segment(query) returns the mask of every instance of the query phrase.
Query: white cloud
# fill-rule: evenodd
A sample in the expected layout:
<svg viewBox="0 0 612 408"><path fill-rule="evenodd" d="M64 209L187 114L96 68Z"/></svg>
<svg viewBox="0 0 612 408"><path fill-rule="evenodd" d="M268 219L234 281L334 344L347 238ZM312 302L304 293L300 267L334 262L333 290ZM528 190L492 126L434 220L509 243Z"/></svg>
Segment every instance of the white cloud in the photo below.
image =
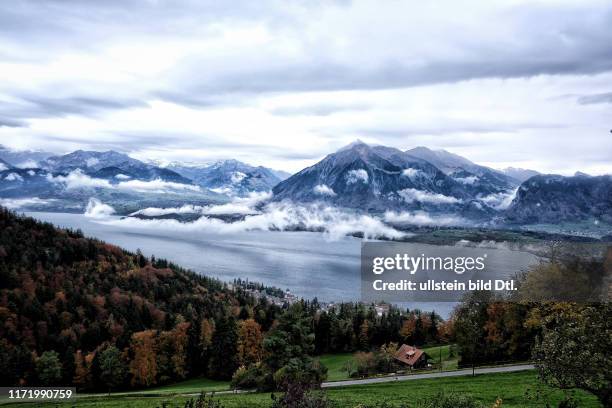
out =
<svg viewBox="0 0 612 408"><path fill-rule="evenodd" d="M457 181L458 182L467 185L472 185L479 180L477 176L468 176L466 177L457 177L453 179Z"/></svg>
<svg viewBox="0 0 612 408"><path fill-rule="evenodd" d="M516 195L518 188L511 191L496 193L481 197L478 199L483 202L487 205L495 209L499 210L503 210L509 207Z"/></svg>
<svg viewBox="0 0 612 408"><path fill-rule="evenodd" d="M0 206L2 206L11 209L18 209L23 207L47 205L56 200L52 199L43 199L36 197L30 197L32 198L4 199L0 198Z"/></svg>
<svg viewBox="0 0 612 408"><path fill-rule="evenodd" d="M463 200L457 198L436 193L432 193L425 191L409 188L398 191L398 194L408 203L417 202L437 204L452 204L459 203Z"/></svg>
<svg viewBox="0 0 612 408"><path fill-rule="evenodd" d="M451 225L455 226L464 225L468 222L460 217L449 215L438 215L434 216L422 211L412 212L399 212L387 211L384 215L384 221L394 224L400 224L415 225L419 226L424 225Z"/></svg>
<svg viewBox="0 0 612 408"><path fill-rule="evenodd" d="M260 213L255 207L271 198L272 194L269 192L251 192L247 197L233 197L231 202L225 204L205 206L191 205L187 204L180 207L161 208L151 207L136 211L130 215L158 216L172 214L191 214L214 215L239 214L247 215L248 214L256 214Z"/></svg>
<svg viewBox="0 0 612 408"><path fill-rule="evenodd" d="M20 163L15 167L24 168L35 168L39 167L39 163L33 160L27 160L25 161Z"/></svg>
<svg viewBox="0 0 612 408"><path fill-rule="evenodd" d="M92 167L100 163L99 159L95 158L96 157L91 157L86 160L86 166L88 167Z"/></svg>
<svg viewBox="0 0 612 408"><path fill-rule="evenodd" d="M93 197L89 199L84 215L91 218L102 218L107 217L115 213L115 209L111 206L103 203L98 199Z"/></svg>
<svg viewBox="0 0 612 408"><path fill-rule="evenodd" d="M0 163L0 171L3 171L8 169L8 168L4 163Z"/></svg>
<svg viewBox="0 0 612 408"><path fill-rule="evenodd" d="M405 177L413 178L423 173L421 171L420 169L411 168L407 168L402 171L402 175L407 176Z"/></svg>
<svg viewBox="0 0 612 408"><path fill-rule="evenodd" d="M127 175L123 174L118 174L114 176L116 179L121 180L126 180L131 179L131 177Z"/></svg>
<svg viewBox="0 0 612 408"><path fill-rule="evenodd" d="M79 169L78 169L71 172L66 176L59 175L54 177L51 173L47 174L47 180L54 183L64 184L67 190L77 189L102 188L113 188L110 182L106 180L97 178L93 178L85 174Z"/></svg>
<svg viewBox="0 0 612 408"><path fill-rule="evenodd" d="M35 176L36 174L37 173L33 170L28 170L27 174L31 176Z"/></svg>
<svg viewBox="0 0 612 408"><path fill-rule="evenodd" d="M254 207L270 199L272 196L272 192L252 192L246 197L234 197L230 203L209 206L202 208L202 214L212 215L235 214L257 214L260 212Z"/></svg>
<svg viewBox="0 0 612 408"><path fill-rule="evenodd" d="M115 187L118 189L133 191L162 193L170 191L201 191L200 187L195 185L172 182L162 180L158 178L154 180L149 181L135 180L131 180L118 183Z"/></svg>
<svg viewBox="0 0 612 408"><path fill-rule="evenodd" d="M312 231L322 231L328 239L338 239L348 234L361 233L368 239L382 237L397 239L409 235L386 225L380 220L374 217L350 212L333 207L320 204L314 204L306 206L296 205L290 202L273 203L267 204L260 214L246 216L243 220L230 223L214 218L204 216L193 222L183 223L176 220L163 219L145 220L129 217L111 220L103 222L119 227L121 226L147 228L158 230L199 231L222 234L227 233L237 233L252 230L268 230L273 231L302 229Z"/></svg>
<svg viewBox="0 0 612 408"><path fill-rule="evenodd" d="M153 217L158 216L173 214L201 214L204 207L195 205L189 205L187 204L180 207L170 207L166 208L150 207L143 209L137 211L130 214L132 216L137 215L141 215Z"/></svg>
<svg viewBox="0 0 612 408"><path fill-rule="evenodd" d="M8 181L23 181L23 177L20 175L16 173L9 173L4 179Z"/></svg>
<svg viewBox="0 0 612 408"><path fill-rule="evenodd" d="M337 194L331 188L324 184L318 184L320 185L316 185L313 189L313 191L317 194L325 196L334 196Z"/></svg>
<svg viewBox="0 0 612 408"><path fill-rule="evenodd" d="M70 172L67 176L54 176L48 173L47 178L50 182L64 184L67 189L92 188L99 188L114 189L150 193L163 193L173 191L200 191L199 187L194 185L165 181L158 178L150 181L134 180L123 181L116 184L111 184L108 180L97 178L93 178L85 174L79 169Z"/></svg>
<svg viewBox="0 0 612 408"><path fill-rule="evenodd" d="M367 171L363 169L359 169L355 170L350 170L347 174L346 178L347 184L353 184L358 182L362 182L366 184L368 183L369 179L369 177Z"/></svg>

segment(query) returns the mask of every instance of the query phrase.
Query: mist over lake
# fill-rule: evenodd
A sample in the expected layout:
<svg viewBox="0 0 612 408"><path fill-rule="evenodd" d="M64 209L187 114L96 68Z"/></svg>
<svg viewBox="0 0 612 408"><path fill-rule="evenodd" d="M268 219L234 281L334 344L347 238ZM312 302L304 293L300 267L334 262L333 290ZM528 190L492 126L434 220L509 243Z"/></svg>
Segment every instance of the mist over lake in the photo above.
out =
<svg viewBox="0 0 612 408"><path fill-rule="evenodd" d="M239 278L289 290L298 296L308 299L317 298L324 302L360 301L360 259L361 239L349 236L333 240L321 233L314 232L264 231L251 231L215 233L209 231L146 227L147 224L122 223L120 217L91 218L81 214L65 213L29 212L29 216L66 228L81 229L85 235L97 238L132 251L139 249L147 256L154 255L159 258L165 258L185 268L228 282ZM536 257L528 253L499 248L495 249L488 248L487 252L496 252L495 264L490 265L503 274L509 276L535 262ZM455 306L452 302L432 303L401 304L412 309L434 310L446 318ZM414 247L414 254L443 247L417 243L405 244ZM467 252L481 253L482 249L464 248Z"/></svg>

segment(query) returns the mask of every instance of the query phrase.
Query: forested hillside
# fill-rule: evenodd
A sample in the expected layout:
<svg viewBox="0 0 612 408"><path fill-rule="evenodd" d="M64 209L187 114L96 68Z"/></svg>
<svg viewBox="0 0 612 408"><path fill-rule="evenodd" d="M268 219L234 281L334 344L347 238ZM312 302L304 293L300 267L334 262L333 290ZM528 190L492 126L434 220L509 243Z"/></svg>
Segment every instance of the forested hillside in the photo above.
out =
<svg viewBox="0 0 612 408"><path fill-rule="evenodd" d="M1 384L74 383L83 388L102 388L103 376L115 373L116 387L148 385L203 373L215 374L219 367L212 365L208 357L213 354L212 334L216 321L224 320L232 327L236 325L236 316L252 317L264 331L269 328L279 309L263 301L259 302L240 291L230 290L220 282L184 270L163 260L147 259L140 254L132 254L112 245L84 237L81 232L56 229L52 225L19 216L0 208L0 377Z"/></svg>

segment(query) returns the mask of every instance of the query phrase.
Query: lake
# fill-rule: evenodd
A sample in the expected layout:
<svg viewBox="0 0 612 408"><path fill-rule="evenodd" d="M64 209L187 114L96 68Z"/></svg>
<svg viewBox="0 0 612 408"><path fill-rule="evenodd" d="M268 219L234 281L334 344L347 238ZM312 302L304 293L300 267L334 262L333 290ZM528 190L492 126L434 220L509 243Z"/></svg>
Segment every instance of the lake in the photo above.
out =
<svg viewBox="0 0 612 408"><path fill-rule="evenodd" d="M119 246L131 251L141 250L144 255L167 259L181 266L205 275L215 277L228 282L238 278L286 289L299 296L309 299L316 297L325 302L358 301L360 297L360 262L361 238L347 237L331 240L324 234L316 232L243 231L233 233L202 230L195 228L178 228L166 223L152 223L145 221L132 222L113 216L100 219L87 217L81 214L29 212L30 216L63 227L82 230L86 236L94 237ZM507 271L507 275L513 274L518 268L525 267L536 260L533 255L507 249L487 249L498 252L496 268ZM404 306L426 310L434 310L443 316L448 316L455 303L412 303ZM416 253L439 248L428 244L410 243Z"/></svg>

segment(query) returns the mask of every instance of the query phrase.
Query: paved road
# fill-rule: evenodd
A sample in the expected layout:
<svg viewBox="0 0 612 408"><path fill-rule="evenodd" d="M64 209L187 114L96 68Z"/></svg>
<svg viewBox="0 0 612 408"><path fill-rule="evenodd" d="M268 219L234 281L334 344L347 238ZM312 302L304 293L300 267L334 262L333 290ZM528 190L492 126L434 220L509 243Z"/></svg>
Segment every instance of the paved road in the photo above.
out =
<svg viewBox="0 0 612 408"><path fill-rule="evenodd" d="M330 382L325 382L322 384L322 388L340 387L344 386L359 385L379 383L414 380L433 378L450 377L472 375L472 369L463 369L461 370L419 374L393 376L340 381ZM512 372L530 370L535 368L533 365L529 364L505 366L483 368L476 368L474 373L481 374Z"/></svg>

